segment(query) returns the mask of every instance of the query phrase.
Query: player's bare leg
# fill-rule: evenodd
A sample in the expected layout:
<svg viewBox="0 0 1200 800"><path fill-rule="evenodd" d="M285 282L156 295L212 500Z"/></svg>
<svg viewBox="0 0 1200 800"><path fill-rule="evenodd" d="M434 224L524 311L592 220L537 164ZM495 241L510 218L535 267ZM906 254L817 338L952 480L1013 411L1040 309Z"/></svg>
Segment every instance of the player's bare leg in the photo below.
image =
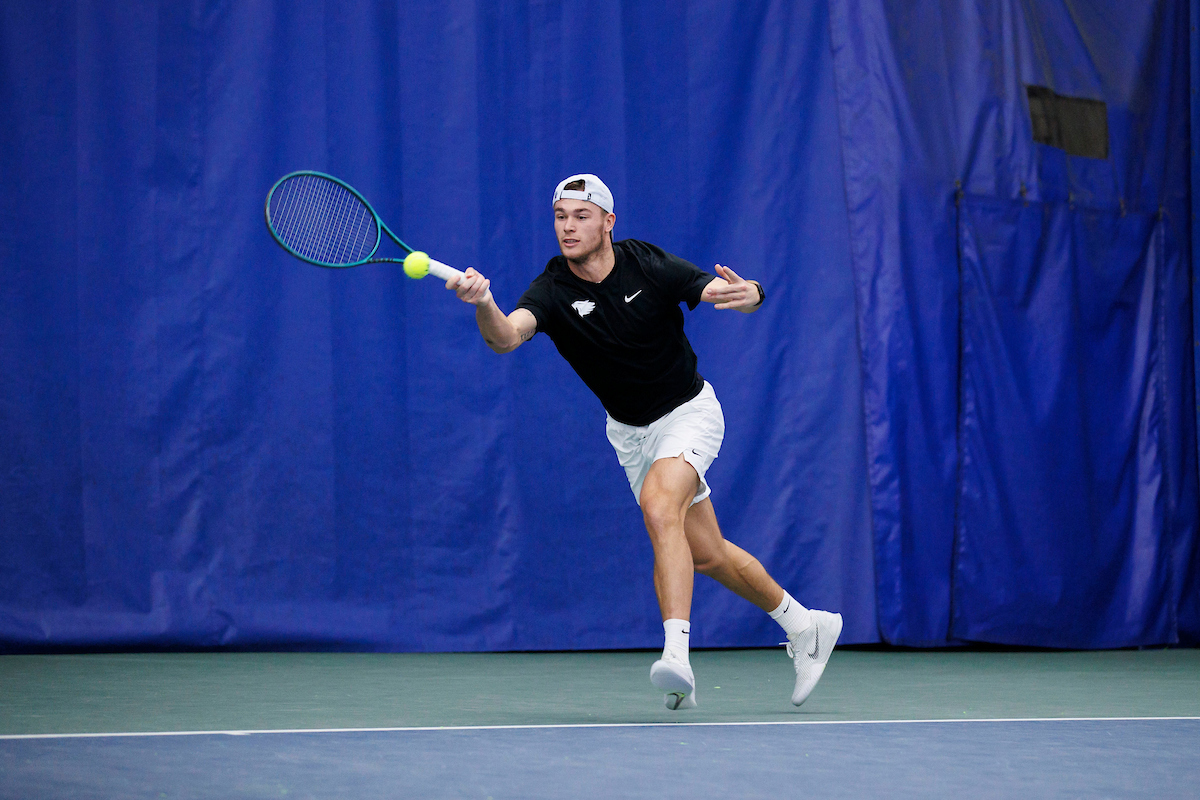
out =
<svg viewBox="0 0 1200 800"><path fill-rule="evenodd" d="M784 598L784 591L754 556L723 538L710 498L691 505L700 481L694 468L681 457L657 460L647 475L641 495L644 519L655 551L655 586L664 619L689 619L694 571L713 578L732 591L768 612L776 608Z"/></svg>
<svg viewBox="0 0 1200 800"><path fill-rule="evenodd" d="M681 457L656 460L647 473L639 497L645 523L655 552L654 582L663 618L666 641L662 658L651 667L651 682L664 693L664 702L670 710L695 707L695 683L688 656L689 617L694 577L694 564L685 529L685 521L689 507L700 483L696 470Z"/></svg>
<svg viewBox="0 0 1200 800"><path fill-rule="evenodd" d="M724 539L717 521L711 500L706 498L688 509L685 519L685 531L695 571L715 579L725 587L769 613L779 606L785 595L784 590L767 572L758 559L736 545Z"/></svg>
<svg viewBox="0 0 1200 800"><path fill-rule="evenodd" d="M796 705L803 703L821 678L830 654L840 635L842 624L842 616L824 611L806 609L788 595L770 576L755 557L723 538L711 503L707 498L689 509L685 521L685 529L697 572L710 576L732 591L766 611L782 626L787 634L788 649L797 677L791 700Z"/></svg>
<svg viewBox="0 0 1200 800"><path fill-rule="evenodd" d="M695 469L681 457L656 460L648 472L641 489L640 500L645 524L655 553L654 582L663 618L689 620L694 576L693 558L685 530L685 522L690 504L697 491L699 479Z"/></svg>
<svg viewBox="0 0 1200 800"><path fill-rule="evenodd" d="M821 678L830 654L840 635L842 624L841 616L824 611L806 609L785 592L754 556L725 539L720 530L711 501L706 499L688 508L685 518L685 532L696 571L713 578L732 591L766 611L785 629L788 641L788 654L792 659L797 678L791 700L797 705L803 703Z"/></svg>
<svg viewBox="0 0 1200 800"><path fill-rule="evenodd" d="M655 551L655 584L669 640L672 622L690 619L693 571L710 576L740 596L768 612L787 632L788 655L792 658L797 678L791 701L798 706L805 701L820 678L842 628L841 615L805 608L784 591L754 556L723 538L710 499L691 505L700 481L693 467L681 457L657 460L648 474L641 497L644 517ZM684 639L682 662L676 664L671 655L670 641L652 671L652 681L666 692L665 701L671 709L695 706L694 683ZM680 538L688 560L681 564Z"/></svg>

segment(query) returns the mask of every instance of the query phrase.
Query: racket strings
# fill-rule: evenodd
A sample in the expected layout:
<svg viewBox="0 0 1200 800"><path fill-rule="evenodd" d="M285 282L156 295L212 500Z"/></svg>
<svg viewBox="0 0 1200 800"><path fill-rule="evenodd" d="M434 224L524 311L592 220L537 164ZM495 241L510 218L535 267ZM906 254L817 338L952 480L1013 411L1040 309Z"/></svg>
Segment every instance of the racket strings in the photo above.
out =
<svg viewBox="0 0 1200 800"><path fill-rule="evenodd" d="M362 261L373 253L378 243L378 228L374 215L361 199L338 183L315 175L300 175L287 180L276 189L271 207L270 219L272 228L283 243L304 258L331 265L348 265Z"/></svg>

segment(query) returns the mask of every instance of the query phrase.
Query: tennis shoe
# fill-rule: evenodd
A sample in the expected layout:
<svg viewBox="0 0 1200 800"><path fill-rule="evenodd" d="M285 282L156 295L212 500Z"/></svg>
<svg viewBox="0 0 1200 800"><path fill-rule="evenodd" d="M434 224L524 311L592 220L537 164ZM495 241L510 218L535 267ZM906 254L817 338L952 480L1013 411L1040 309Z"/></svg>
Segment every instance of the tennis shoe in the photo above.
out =
<svg viewBox="0 0 1200 800"><path fill-rule="evenodd" d="M819 610L811 610L813 623L802 632L788 635L786 644L788 656L793 659L796 675L795 687L791 699L793 704L798 706L804 703L822 676L829 658L841 633L843 622L841 615Z"/></svg>
<svg viewBox="0 0 1200 800"><path fill-rule="evenodd" d="M651 667L650 678L653 685L660 690L665 692L664 703L669 710L679 710L697 707L694 676L690 665L672 650L667 650L661 659L656 661Z"/></svg>

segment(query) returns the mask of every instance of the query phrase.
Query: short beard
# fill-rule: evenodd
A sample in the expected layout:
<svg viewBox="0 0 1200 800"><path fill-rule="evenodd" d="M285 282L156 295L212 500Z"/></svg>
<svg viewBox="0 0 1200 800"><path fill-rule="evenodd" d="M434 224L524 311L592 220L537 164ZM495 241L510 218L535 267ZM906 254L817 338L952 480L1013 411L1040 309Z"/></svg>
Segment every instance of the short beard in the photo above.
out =
<svg viewBox="0 0 1200 800"><path fill-rule="evenodd" d="M606 244L611 245L611 232L605 232L602 236L601 242L592 250L581 256L568 256L563 252L564 257L571 263L579 265L585 264L591 257L604 249ZM560 246L560 254L561 252L561 244Z"/></svg>

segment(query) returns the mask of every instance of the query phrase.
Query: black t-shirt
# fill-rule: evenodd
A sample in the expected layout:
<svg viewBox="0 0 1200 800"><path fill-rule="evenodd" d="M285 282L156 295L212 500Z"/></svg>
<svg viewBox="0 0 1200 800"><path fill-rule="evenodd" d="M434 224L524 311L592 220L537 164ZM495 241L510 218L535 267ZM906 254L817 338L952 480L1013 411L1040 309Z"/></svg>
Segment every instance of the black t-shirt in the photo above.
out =
<svg viewBox="0 0 1200 800"><path fill-rule="evenodd" d="M516 307L528 309L537 320L537 330L547 333L559 351L616 421L637 426L647 425L697 395L705 383L696 370L697 359L684 333L684 320L680 301L695 309L703 290L715 277L653 245L635 239L614 242L615 266L600 284L581 280L571 272L564 256L554 257L523 294Z"/></svg>

